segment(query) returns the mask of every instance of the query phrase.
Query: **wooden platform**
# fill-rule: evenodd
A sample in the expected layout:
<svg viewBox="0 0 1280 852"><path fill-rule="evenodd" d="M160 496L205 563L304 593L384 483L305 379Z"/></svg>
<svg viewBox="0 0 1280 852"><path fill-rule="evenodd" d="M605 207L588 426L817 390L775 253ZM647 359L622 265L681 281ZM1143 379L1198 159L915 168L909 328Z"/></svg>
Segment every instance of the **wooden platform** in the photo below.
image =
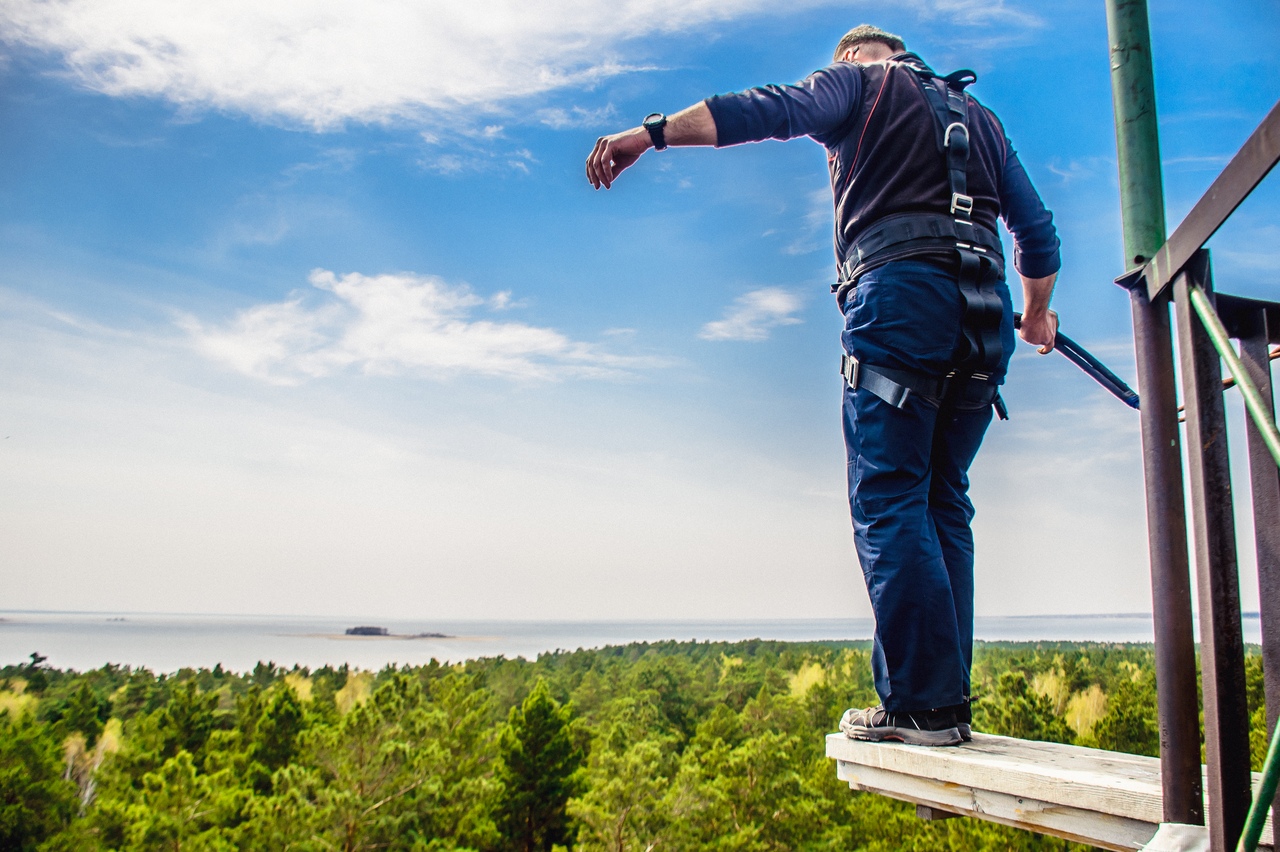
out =
<svg viewBox="0 0 1280 852"><path fill-rule="evenodd" d="M935 748L857 741L838 733L827 736L826 754L837 761L837 776L856 790L866 790L916 804L923 814L935 817L948 813L979 818L1114 850L1138 850L1154 836L1162 817L1159 759L1050 743L1035 742L975 733L972 742L953 748ZM1260 848L1272 849L1272 829L1268 820Z"/></svg>

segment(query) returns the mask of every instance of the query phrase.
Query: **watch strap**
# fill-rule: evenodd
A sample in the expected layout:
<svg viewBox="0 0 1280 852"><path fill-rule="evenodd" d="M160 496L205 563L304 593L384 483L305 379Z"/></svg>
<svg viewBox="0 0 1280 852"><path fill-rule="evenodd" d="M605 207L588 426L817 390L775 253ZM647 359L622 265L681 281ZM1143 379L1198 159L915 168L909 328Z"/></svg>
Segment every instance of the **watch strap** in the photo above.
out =
<svg viewBox="0 0 1280 852"><path fill-rule="evenodd" d="M664 150L667 146L664 130L668 120L664 114L658 113L652 113L643 120L642 125L648 132L656 150Z"/></svg>

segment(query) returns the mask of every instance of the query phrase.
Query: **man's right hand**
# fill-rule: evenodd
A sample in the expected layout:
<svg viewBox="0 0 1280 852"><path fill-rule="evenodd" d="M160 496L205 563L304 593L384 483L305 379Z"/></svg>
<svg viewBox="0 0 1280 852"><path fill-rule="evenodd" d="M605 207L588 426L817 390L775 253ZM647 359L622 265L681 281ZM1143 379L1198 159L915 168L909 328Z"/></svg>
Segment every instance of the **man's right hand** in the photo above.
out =
<svg viewBox="0 0 1280 852"><path fill-rule="evenodd" d="M597 191L602 185L607 190L622 171L636 162L643 153L653 146L652 140L648 131L641 126L612 135L598 138L592 151L586 162L587 178Z"/></svg>
<svg viewBox="0 0 1280 852"><path fill-rule="evenodd" d="M1024 312L1019 331L1023 340L1038 347L1039 354L1047 354L1053 350L1058 327L1058 314L1052 310L1046 310L1030 315Z"/></svg>

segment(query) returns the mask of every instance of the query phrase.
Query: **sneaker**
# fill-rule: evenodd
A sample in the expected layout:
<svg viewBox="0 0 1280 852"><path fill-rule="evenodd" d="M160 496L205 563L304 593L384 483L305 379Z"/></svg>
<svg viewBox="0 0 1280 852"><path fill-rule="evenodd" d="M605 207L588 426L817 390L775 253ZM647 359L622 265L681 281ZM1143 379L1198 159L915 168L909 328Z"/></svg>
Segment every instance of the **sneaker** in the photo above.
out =
<svg viewBox="0 0 1280 852"><path fill-rule="evenodd" d="M955 715L957 724L956 726L960 736L963 741L968 742L972 740L972 731L971 724L972 718L971 705L971 701L967 701L942 709L952 711Z"/></svg>
<svg viewBox="0 0 1280 852"><path fill-rule="evenodd" d="M879 706L873 708L846 710L840 721L840 728L849 738L876 742L890 740L914 745L935 746L947 746L958 745L962 740L957 725L955 713L949 708L938 710L907 712L891 712Z"/></svg>

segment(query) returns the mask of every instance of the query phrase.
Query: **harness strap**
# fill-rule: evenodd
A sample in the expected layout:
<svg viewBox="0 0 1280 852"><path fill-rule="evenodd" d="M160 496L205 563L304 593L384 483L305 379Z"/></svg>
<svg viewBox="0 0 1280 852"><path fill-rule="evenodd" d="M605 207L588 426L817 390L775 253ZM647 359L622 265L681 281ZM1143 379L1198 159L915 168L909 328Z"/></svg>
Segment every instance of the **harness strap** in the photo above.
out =
<svg viewBox="0 0 1280 852"><path fill-rule="evenodd" d="M1003 355L1000 329L1003 307L997 294L989 287L983 287L993 266L989 255L980 249L976 225L972 222L973 198L967 194L967 167L970 149L967 115L969 100L963 89L977 78L972 71L962 70L943 77L911 65L934 114L941 133L941 147L945 158L951 195L950 213L954 220L957 237L954 247L960 257L958 283L964 302L962 326L963 346L959 362L962 368L986 371L995 370Z"/></svg>
<svg viewBox="0 0 1280 852"><path fill-rule="evenodd" d="M989 258L993 268L1003 272L1003 248L998 235L978 223L962 223L952 215L929 213L901 213L884 217L864 229L847 251L842 270L841 281L854 281L873 265L879 265L889 260L933 250L951 251L957 248L958 243L963 242L975 253Z"/></svg>
<svg viewBox="0 0 1280 852"><path fill-rule="evenodd" d="M1001 420L1008 420L1007 408L989 374L979 372L971 373L951 372L941 378L927 374L868 365L849 354L841 354L841 374L850 389L863 388L892 406L901 410L913 395L921 398L934 407L948 404L959 410L976 410L992 405Z"/></svg>

